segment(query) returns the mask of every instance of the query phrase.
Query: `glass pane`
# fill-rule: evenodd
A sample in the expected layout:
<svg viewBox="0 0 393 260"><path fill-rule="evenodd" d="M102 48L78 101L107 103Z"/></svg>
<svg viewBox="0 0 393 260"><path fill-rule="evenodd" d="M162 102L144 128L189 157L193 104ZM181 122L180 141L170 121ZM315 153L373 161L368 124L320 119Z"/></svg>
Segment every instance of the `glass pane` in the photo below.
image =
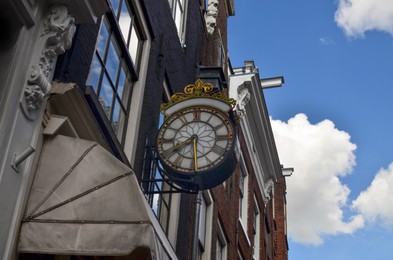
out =
<svg viewBox="0 0 393 260"><path fill-rule="evenodd" d="M137 61L138 63L137 57L138 59L139 45L139 40L140 42L139 36L136 30L135 25L133 25L131 29L131 36L129 46L129 52L131 57L133 61L135 66L137 67Z"/></svg>
<svg viewBox="0 0 393 260"><path fill-rule="evenodd" d="M113 110L112 123L112 125L119 140L121 141L123 133L124 126L125 116L124 110L122 109L118 99L116 99Z"/></svg>
<svg viewBox="0 0 393 260"><path fill-rule="evenodd" d="M108 118L110 119L111 109L112 111L113 93L114 95L113 89L109 80L106 74L104 74L100 92L99 96L99 100Z"/></svg>
<svg viewBox="0 0 393 260"><path fill-rule="evenodd" d="M220 242L219 238L217 238L216 247L216 260L221 260L222 258L222 246Z"/></svg>
<svg viewBox="0 0 393 260"><path fill-rule="evenodd" d="M204 247L205 238L206 228L206 221L207 205L205 200L203 196L202 196L200 208L199 225L199 229L198 236L199 240L203 247Z"/></svg>
<svg viewBox="0 0 393 260"><path fill-rule="evenodd" d="M178 2L180 6L181 9L183 9L184 4L184 0L178 0Z"/></svg>
<svg viewBox="0 0 393 260"><path fill-rule="evenodd" d="M179 36L181 32L182 20L183 15L181 7L179 4L177 4L175 14L174 21L175 19L176 26L178 30Z"/></svg>
<svg viewBox="0 0 393 260"><path fill-rule="evenodd" d="M121 9L121 11L119 19L119 25L125 41L127 44L128 40L131 22L131 18L130 14L129 9L126 3L124 3Z"/></svg>
<svg viewBox="0 0 393 260"><path fill-rule="evenodd" d="M120 52L116 41L114 37L112 35L109 47L108 54L106 62L106 69L112 82L115 82L120 62Z"/></svg>
<svg viewBox="0 0 393 260"><path fill-rule="evenodd" d="M97 94L98 89L98 85L100 76L102 69L102 65L100 61L97 56L98 55L94 55L89 76L87 81L87 85L91 85L94 89Z"/></svg>
<svg viewBox="0 0 393 260"><path fill-rule="evenodd" d="M159 194L154 194L153 197L153 203L152 207L153 211L157 217L158 215L158 208L159 198ZM156 189L155 190L156 192Z"/></svg>
<svg viewBox="0 0 393 260"><path fill-rule="evenodd" d="M109 35L109 28L110 28L107 20L105 16L101 24L100 33L98 39L97 46L97 50L99 54L101 57L102 58L104 57L105 49L108 41Z"/></svg>
<svg viewBox="0 0 393 260"><path fill-rule="evenodd" d="M112 7L114 11L116 17L117 17L117 13L119 6L120 0L110 0Z"/></svg>
<svg viewBox="0 0 393 260"><path fill-rule="evenodd" d="M124 103L123 96L123 92L126 81L126 71L125 73L126 68L124 68L124 63L122 67L121 65L119 77L117 85L117 90L118 97L119 95Z"/></svg>
<svg viewBox="0 0 393 260"><path fill-rule="evenodd" d="M167 223L168 225L168 221L169 211L167 207L163 205L161 205L160 219L160 223L165 232L167 232L168 228Z"/></svg>

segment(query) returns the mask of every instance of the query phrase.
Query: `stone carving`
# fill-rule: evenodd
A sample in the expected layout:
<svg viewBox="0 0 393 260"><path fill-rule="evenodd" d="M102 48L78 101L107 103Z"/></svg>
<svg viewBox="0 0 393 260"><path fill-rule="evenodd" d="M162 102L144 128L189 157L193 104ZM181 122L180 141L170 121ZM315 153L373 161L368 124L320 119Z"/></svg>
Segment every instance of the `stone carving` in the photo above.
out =
<svg viewBox="0 0 393 260"><path fill-rule="evenodd" d="M219 1L217 0L209 0L208 3L207 11L206 16L206 24L208 33L211 34L214 32L216 25L216 20L218 16L218 11Z"/></svg>
<svg viewBox="0 0 393 260"><path fill-rule="evenodd" d="M41 90L41 88L37 85L27 85L24 92L27 108L30 111L35 111L39 109L42 103L44 96L44 95Z"/></svg>
<svg viewBox="0 0 393 260"><path fill-rule="evenodd" d="M240 116L244 116L244 115L246 112L245 108L246 104L250 101L250 95L251 95L249 90L246 86L242 85L238 88L237 108L237 112Z"/></svg>
<svg viewBox="0 0 393 260"><path fill-rule="evenodd" d="M263 191L264 195L263 197L265 205L265 208L267 204L271 198L271 195L270 195L272 191L274 186L274 182L270 179L264 184Z"/></svg>
<svg viewBox="0 0 393 260"><path fill-rule="evenodd" d="M51 88L51 84L50 84L45 76L42 72L40 68L36 66L32 66L29 72L28 83L26 87L24 92L27 109L30 111L35 111L39 109L42 102L44 98L49 92Z"/></svg>
<svg viewBox="0 0 393 260"><path fill-rule="evenodd" d="M39 110L44 99L49 94L51 87L50 81L52 80L54 68L57 60L58 55L62 54L71 47L73 36L75 32L75 19L69 15L67 7L63 5L55 5L49 9L49 13L43 23L43 32L40 36L40 40L43 44L43 49L39 58L35 65L31 66L27 82L24 92L24 98L21 102L24 113L28 118L32 120L35 118L33 114L34 112Z"/></svg>
<svg viewBox="0 0 393 260"><path fill-rule="evenodd" d="M45 76L48 78L53 69L57 56L64 53L68 49L69 49L72 43L72 39L75 32L75 19L71 16L68 13L67 7L63 5L57 5L50 8L50 13L46 18L44 22L44 32L42 36L46 38L44 49L40 58L39 65Z"/></svg>

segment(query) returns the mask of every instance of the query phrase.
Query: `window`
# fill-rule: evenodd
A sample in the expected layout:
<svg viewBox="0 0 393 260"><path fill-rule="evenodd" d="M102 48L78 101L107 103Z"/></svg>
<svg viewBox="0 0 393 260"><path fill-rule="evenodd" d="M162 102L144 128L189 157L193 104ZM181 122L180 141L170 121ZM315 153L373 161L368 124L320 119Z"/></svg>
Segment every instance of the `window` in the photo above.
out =
<svg viewBox="0 0 393 260"><path fill-rule="evenodd" d="M173 247L175 247L178 222L177 224L180 199L180 194L176 194L172 193L173 189L168 183L161 181L163 177L158 169L160 163L155 158L157 157L153 142L154 138L146 137L146 144L144 158L144 165L141 188L151 208L169 239Z"/></svg>
<svg viewBox="0 0 393 260"><path fill-rule="evenodd" d="M128 109L132 91L132 77L129 69L125 61L122 56L117 39L111 31L111 27L106 17L104 17L101 26L99 37L95 54L93 58L91 71L88 79L87 84L92 86L107 117L111 123L119 141L124 145L124 137L125 129L128 113Z"/></svg>
<svg viewBox="0 0 393 260"><path fill-rule="evenodd" d="M216 260L226 260L227 258L227 245L228 243L222 228L220 221L218 221L217 239L216 246Z"/></svg>
<svg viewBox="0 0 393 260"><path fill-rule="evenodd" d="M210 259L211 245L212 241L211 232L212 228L213 206L213 201L209 191L204 191L198 195L201 201L199 219L198 242L198 252L197 259L205 260Z"/></svg>
<svg viewBox="0 0 393 260"><path fill-rule="evenodd" d="M142 36L138 27L138 24L132 7L127 1L123 0L111 0L111 5L122 35L130 55L135 67L137 68L140 59Z"/></svg>
<svg viewBox="0 0 393 260"><path fill-rule="evenodd" d="M163 177L157 167L161 167L158 161L154 159L157 157L155 146L155 138L148 135L146 137L144 161L144 166L142 178L143 181L141 187L150 206L155 214L168 238L174 248L176 247L177 233L180 202L180 193L172 193L173 189L168 183L160 181ZM170 96L168 85L164 80L163 85L164 91L163 102L167 102ZM158 124L158 128L161 126L164 120L164 115L160 113Z"/></svg>
<svg viewBox="0 0 393 260"><path fill-rule="evenodd" d="M130 5L125 1L113 1L111 3L114 13L107 13L101 20L101 24L96 47L87 84L92 86L107 117L120 143L124 146L126 127L129 114L130 102L134 83L138 78L138 67L142 50L142 35L137 25L137 21Z"/></svg>
<svg viewBox="0 0 393 260"><path fill-rule="evenodd" d="M182 45L183 46L185 46L185 40L186 20L186 12L187 4L188 0L168 0L169 4L172 14L173 19L174 19L177 29L179 38Z"/></svg>
<svg viewBox="0 0 393 260"><path fill-rule="evenodd" d="M247 169L246 171L244 160L242 159L240 166L239 187L239 219L240 219L244 229L246 231L247 224L248 198L248 180Z"/></svg>
<svg viewBox="0 0 393 260"><path fill-rule="evenodd" d="M169 215L172 197L170 193L164 193L173 190L167 183L160 181L156 181L163 179L163 177L160 172L158 168L160 166L158 161L154 159L158 156L156 155L154 139L147 135L146 137L145 150L144 161L145 163L143 173L143 180L149 181L143 183L141 188L145 192L147 200L165 232L169 231L168 230L169 220ZM159 127L162 125L164 117L160 113L159 122Z"/></svg>

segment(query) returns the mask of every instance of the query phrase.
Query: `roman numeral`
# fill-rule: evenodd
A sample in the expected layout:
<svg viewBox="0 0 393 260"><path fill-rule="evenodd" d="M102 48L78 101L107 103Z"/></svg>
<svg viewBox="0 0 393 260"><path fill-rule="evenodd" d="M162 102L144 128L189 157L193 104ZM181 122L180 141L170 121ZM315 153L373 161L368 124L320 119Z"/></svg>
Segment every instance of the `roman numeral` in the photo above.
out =
<svg viewBox="0 0 393 260"><path fill-rule="evenodd" d="M213 114L210 114L210 116L206 121L208 124L213 116Z"/></svg>
<svg viewBox="0 0 393 260"><path fill-rule="evenodd" d="M162 143L170 143L174 141L174 138L170 139L163 138L162 141Z"/></svg>
<svg viewBox="0 0 393 260"><path fill-rule="evenodd" d="M165 124L164 127L165 127L169 130L173 130L174 131L179 130L177 129L172 127L171 125Z"/></svg>
<svg viewBox="0 0 393 260"><path fill-rule="evenodd" d="M175 159L176 160L172 163L175 165L179 167L180 167L181 164L184 158L180 155Z"/></svg>
<svg viewBox="0 0 393 260"><path fill-rule="evenodd" d="M218 141L225 141L229 139L229 136L227 135L217 135L215 139Z"/></svg>
<svg viewBox="0 0 393 260"><path fill-rule="evenodd" d="M226 124L222 123L214 127L215 130L217 130L224 126Z"/></svg>
<svg viewBox="0 0 393 260"><path fill-rule="evenodd" d="M194 111L193 114L193 120L196 121L200 121L201 117L201 112L199 111Z"/></svg>
<svg viewBox="0 0 393 260"><path fill-rule="evenodd" d="M174 154L176 153L175 149L169 148L169 149L164 151L163 153L165 157L169 158Z"/></svg>
<svg viewBox="0 0 393 260"><path fill-rule="evenodd" d="M212 162L207 156L205 158L207 162L209 165L213 163Z"/></svg>
<svg viewBox="0 0 393 260"><path fill-rule="evenodd" d="M214 145L211 150L213 152L219 155L225 154L224 153L226 149L221 147L217 145Z"/></svg>
<svg viewBox="0 0 393 260"><path fill-rule="evenodd" d="M183 124L187 124L188 122L184 115L182 116L180 116L179 119Z"/></svg>

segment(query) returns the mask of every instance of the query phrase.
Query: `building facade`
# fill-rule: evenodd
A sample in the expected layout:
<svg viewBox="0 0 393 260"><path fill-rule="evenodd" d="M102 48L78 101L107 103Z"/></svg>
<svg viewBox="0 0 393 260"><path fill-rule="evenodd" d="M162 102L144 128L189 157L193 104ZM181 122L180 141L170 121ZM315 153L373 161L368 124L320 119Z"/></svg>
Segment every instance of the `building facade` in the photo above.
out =
<svg viewBox="0 0 393 260"><path fill-rule="evenodd" d="M246 62L244 67L233 69L228 61L227 19L235 14L234 0L143 0L102 0L62 1L6 0L0 4L5 36L0 43L0 61L6 65L0 68L0 141L1 145L0 168L0 254L4 259L287 259L285 208L285 180L282 173L259 80L259 74L252 62ZM155 145L158 129L164 119L160 111L160 105L168 101L174 93L181 92L186 85L194 83L198 79L215 83L218 89L226 92L237 101L238 127L238 139L236 149L238 165L231 177L213 189L191 193L182 192L163 179L157 159Z"/></svg>

